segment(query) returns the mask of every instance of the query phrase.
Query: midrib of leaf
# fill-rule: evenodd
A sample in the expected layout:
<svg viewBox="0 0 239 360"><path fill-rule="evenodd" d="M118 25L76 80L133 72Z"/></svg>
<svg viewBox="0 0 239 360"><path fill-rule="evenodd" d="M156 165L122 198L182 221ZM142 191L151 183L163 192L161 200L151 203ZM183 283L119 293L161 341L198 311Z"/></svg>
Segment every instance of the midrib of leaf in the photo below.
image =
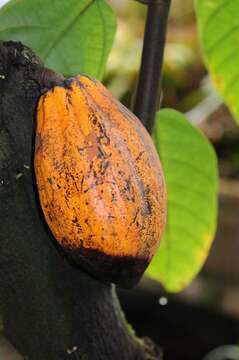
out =
<svg viewBox="0 0 239 360"><path fill-rule="evenodd" d="M56 46L61 39L69 32L73 25L77 22L79 18L95 1L96 0L89 0L87 4L75 15L74 16L71 20L66 23L62 30L55 38L46 50L42 57L45 62L47 58L51 52Z"/></svg>
<svg viewBox="0 0 239 360"><path fill-rule="evenodd" d="M20 29L45 29L49 28L47 26L35 25L16 25L18 26L13 26L2 29L0 27L0 32L4 31L8 31Z"/></svg>

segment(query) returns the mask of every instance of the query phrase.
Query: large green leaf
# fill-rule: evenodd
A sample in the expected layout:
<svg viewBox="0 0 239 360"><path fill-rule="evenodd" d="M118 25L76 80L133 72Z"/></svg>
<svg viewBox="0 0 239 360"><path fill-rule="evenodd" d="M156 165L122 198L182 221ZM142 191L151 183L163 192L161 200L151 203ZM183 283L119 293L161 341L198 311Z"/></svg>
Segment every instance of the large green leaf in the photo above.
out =
<svg viewBox="0 0 239 360"><path fill-rule="evenodd" d="M188 285L203 265L215 234L217 213L217 189L218 185L217 162L214 150L203 134L189 123L183 115L173 110L163 110L158 113L154 133L154 139L161 159L166 180L168 196L168 212L166 229L159 248L147 271L149 276L161 282L168 291L176 292L181 290Z"/></svg>
<svg viewBox="0 0 239 360"><path fill-rule="evenodd" d="M0 39L5 40L17 40L21 41L35 50L38 55L43 59L47 66L68 76L80 73L86 73L101 79L103 74L108 55L112 45L116 27L116 20L111 8L104 0L69 0L65 1L61 0L12 0L0 9Z"/></svg>
<svg viewBox="0 0 239 360"><path fill-rule="evenodd" d="M206 64L215 85L234 115L235 119L239 122L239 66L239 17L237 16L239 7L239 0L196 0L196 8L199 27L201 43Z"/></svg>

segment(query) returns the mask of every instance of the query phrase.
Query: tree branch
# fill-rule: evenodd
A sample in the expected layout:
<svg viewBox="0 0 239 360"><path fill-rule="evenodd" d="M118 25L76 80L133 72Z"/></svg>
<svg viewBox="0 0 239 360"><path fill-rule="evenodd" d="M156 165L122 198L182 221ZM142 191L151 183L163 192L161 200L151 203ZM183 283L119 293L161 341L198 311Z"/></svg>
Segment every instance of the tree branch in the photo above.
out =
<svg viewBox="0 0 239 360"><path fill-rule="evenodd" d="M161 85L162 69L167 24L171 0L136 0L148 4L148 10L146 24L142 57L140 70L133 111L140 119L149 132L151 132L153 127L156 113L159 106Z"/></svg>
<svg viewBox="0 0 239 360"><path fill-rule="evenodd" d="M90 359L95 360L147 360L151 355L153 359L160 359L158 349L139 340L128 330L128 326L121 311L114 289L111 285L105 285L91 277L69 261L58 247L45 224L35 191L33 164L35 117L35 111L38 98L47 89L62 82L63 77L44 67L40 60L33 54L31 50L20 43L10 42L0 42L0 205L0 303L3 319L5 334L16 347L22 355L32 360Z"/></svg>

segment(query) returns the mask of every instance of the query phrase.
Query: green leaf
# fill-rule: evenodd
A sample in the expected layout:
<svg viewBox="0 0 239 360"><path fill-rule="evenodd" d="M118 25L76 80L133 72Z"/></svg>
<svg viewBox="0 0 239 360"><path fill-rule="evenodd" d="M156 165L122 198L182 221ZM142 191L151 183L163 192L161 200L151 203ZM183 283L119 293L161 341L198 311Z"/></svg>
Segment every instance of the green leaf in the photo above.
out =
<svg viewBox="0 0 239 360"><path fill-rule="evenodd" d="M66 0L68 1L56 0L51 1L45 0L12 0L0 9L0 39L21 41L33 49L40 56L47 66L68 76L75 75L79 73L87 73L99 79L102 78L106 63L112 44L116 28L116 18L110 6L103 0Z"/></svg>
<svg viewBox="0 0 239 360"><path fill-rule="evenodd" d="M203 134L189 123L183 115L173 110L162 110L157 115L156 123L153 135L162 163L166 181L168 197L168 210L166 230L158 250L147 271L147 275L161 282L168 291L175 292L179 291L189 284L201 268L207 256L215 234L217 213L217 191L218 185L217 160L213 148Z"/></svg>
<svg viewBox="0 0 239 360"><path fill-rule="evenodd" d="M237 16L239 7L239 0L196 0L196 8L200 34L200 38L203 51L204 58L212 79L219 92L232 112L238 123L239 121L239 66L239 17Z"/></svg>

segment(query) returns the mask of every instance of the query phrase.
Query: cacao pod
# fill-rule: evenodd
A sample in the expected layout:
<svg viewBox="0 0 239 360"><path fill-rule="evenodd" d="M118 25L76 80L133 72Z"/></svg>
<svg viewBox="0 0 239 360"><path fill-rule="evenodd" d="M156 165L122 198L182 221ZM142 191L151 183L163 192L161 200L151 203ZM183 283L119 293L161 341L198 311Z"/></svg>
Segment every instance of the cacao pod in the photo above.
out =
<svg viewBox="0 0 239 360"><path fill-rule="evenodd" d="M164 228L166 213L166 195L164 179L160 162L151 138L139 121L131 112L115 99L101 83L87 76L79 76L65 81L61 86L57 86L42 95L38 103L35 152L35 172L40 201L46 220L55 238L72 258L87 271L104 281L112 282L124 287L130 287L137 283L155 253Z"/></svg>

